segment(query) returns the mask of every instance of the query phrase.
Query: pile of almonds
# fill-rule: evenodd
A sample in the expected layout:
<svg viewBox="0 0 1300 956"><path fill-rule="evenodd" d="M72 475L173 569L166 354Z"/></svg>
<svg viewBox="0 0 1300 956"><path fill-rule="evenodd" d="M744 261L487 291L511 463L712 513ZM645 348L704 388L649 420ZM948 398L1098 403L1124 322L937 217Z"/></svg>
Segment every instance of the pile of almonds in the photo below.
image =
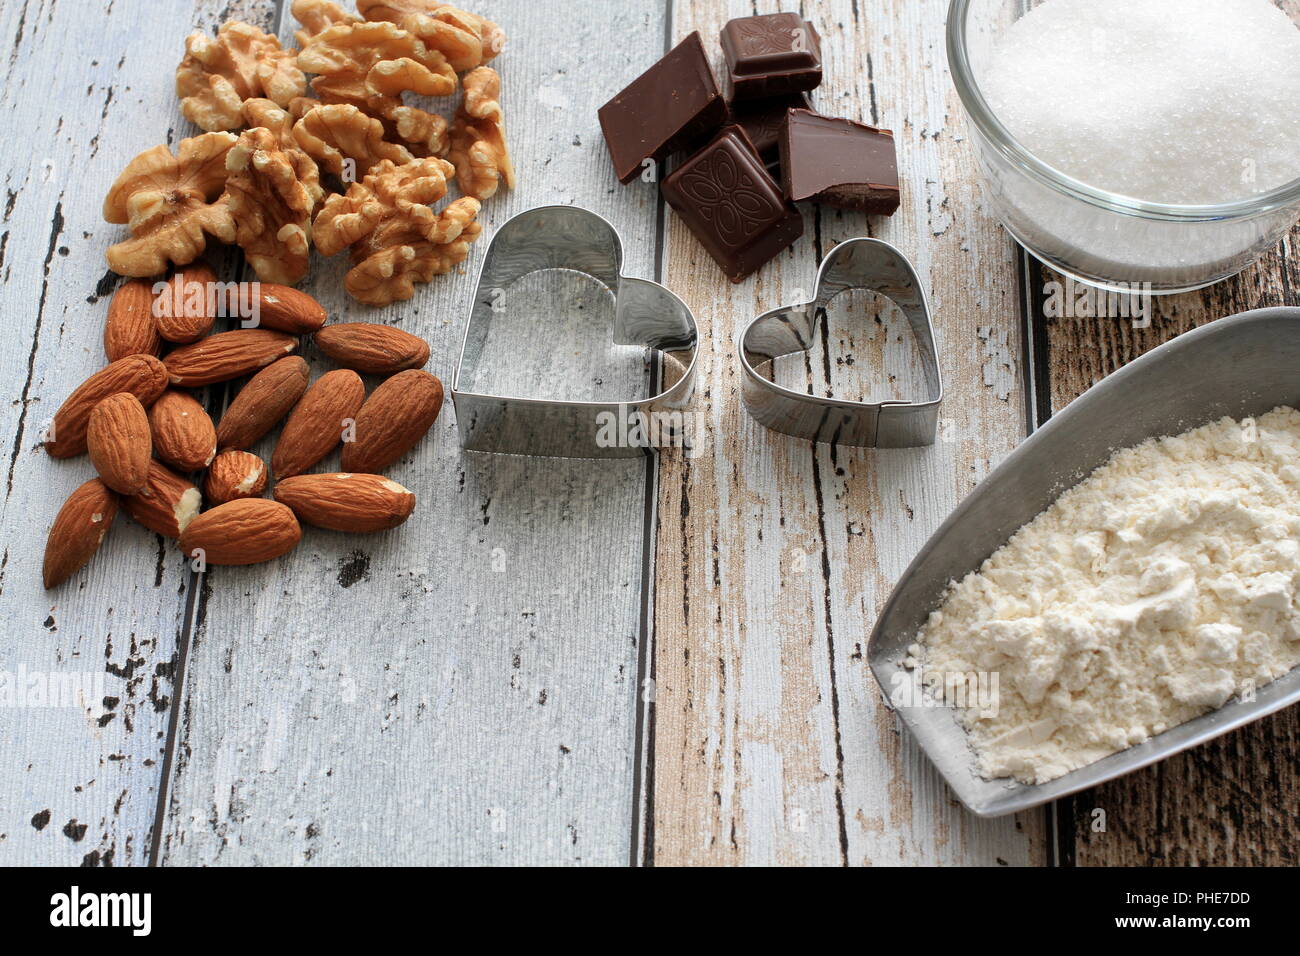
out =
<svg viewBox="0 0 1300 956"><path fill-rule="evenodd" d="M301 540L300 522L342 532L380 531L404 523L416 506L413 493L380 473L401 459L428 431L440 412L444 391L438 378L422 370L430 355L427 342L398 328L362 323L325 324L326 312L311 296L286 286L259 284L258 326L210 334L217 318L207 308L157 308L151 283L136 279L121 286L112 299L103 340L109 364L80 385L56 412L44 447L53 458L68 458L87 453L98 475L77 488L62 507L50 531L44 559L44 586L54 588L76 573L96 552L120 507L145 528L177 541L196 567L254 564L284 555ZM189 389L246 377L250 377L216 424ZM339 367L310 384L307 363L294 353L306 334ZM216 281L208 267L197 264L176 272L170 281L177 291ZM249 450L283 420L283 425L269 467ZM342 442L342 473L308 473ZM359 373L384 378L368 396ZM263 496L273 475L273 500ZM160 359L164 341L174 346Z"/></svg>

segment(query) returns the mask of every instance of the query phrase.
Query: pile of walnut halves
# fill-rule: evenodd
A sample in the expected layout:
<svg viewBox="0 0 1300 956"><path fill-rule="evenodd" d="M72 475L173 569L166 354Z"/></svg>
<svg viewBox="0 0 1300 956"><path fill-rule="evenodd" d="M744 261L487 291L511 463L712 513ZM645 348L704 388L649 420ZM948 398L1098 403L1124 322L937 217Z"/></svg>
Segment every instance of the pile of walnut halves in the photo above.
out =
<svg viewBox="0 0 1300 956"><path fill-rule="evenodd" d="M300 24L297 51L284 50L276 38L238 20L223 24L215 37L191 34L175 76L184 116L208 132L181 141L175 153L160 144L136 156L116 180L104 202L105 220L129 225L130 238L109 248L106 258L115 273L144 278L196 261L210 238L239 245L261 281L292 285L306 274L312 245L327 257L349 249L352 266L344 282L350 295L375 306L413 297L415 282L427 282L464 261L482 226L476 221L481 201L515 180L504 136L498 72L486 65L502 48L505 36L495 23L435 0L357 0L358 17L327 0L294 0L291 10ZM405 102L403 95L445 97L464 90L453 119ZM463 196L434 212L454 181Z"/></svg>

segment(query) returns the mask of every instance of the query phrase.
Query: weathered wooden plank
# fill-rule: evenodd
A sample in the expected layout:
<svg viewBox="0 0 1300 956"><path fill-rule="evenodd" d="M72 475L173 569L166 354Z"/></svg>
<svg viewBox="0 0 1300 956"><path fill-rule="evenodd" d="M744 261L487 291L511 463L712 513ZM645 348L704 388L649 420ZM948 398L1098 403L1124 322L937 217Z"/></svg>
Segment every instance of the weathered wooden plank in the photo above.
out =
<svg viewBox="0 0 1300 956"><path fill-rule="evenodd" d="M46 594L40 584L45 534L66 494L94 473L86 457L55 463L39 449L42 432L60 403L87 375L105 364L101 338L108 297L116 284L104 263L105 247L121 238L121 228L104 223L99 209L107 188L131 155L177 136L180 127L169 55L160 66L159 49L180 55L183 38L205 6L121 0L88 11L84 4L30 0L0 7L0 34L7 49L0 100L9 147L0 158L5 194L0 237L0 308L7 320L0 366L12 389L0 413L0 439L9 453L0 518L6 532L0 566L0 613L5 635L0 667L7 679L0 696L0 862L127 865L147 860L175 672L177 636L184 626L187 572L179 555L122 515L92 565L62 589ZM59 707L33 702L42 687L71 688L81 683L88 692Z"/></svg>
<svg viewBox="0 0 1300 956"><path fill-rule="evenodd" d="M731 287L678 220L668 227L666 282L692 305L705 326L699 404L708 421L704 454L693 459L665 458L661 467L656 608L655 860L659 863L1042 863L1046 855L1042 815L982 823L962 811L886 709L865 665L864 647L875 614L912 555L959 500L1025 434L1017 336L1017 273L1013 246L982 207L943 55L943 0L885 0L874 4L824 3L808 10L823 38L825 80L813 97L818 108L896 129L904 183L903 208L892 221L809 208L804 240L753 279ZM765 432L741 408L733 341L750 316L809 292L820 257L839 241L867 233L893 241L909 254L930 286L948 395L941 443L924 450L862 451L817 446ZM777 370L822 391L873 393L915 384L904 337L887 311L856 329L832 314L830 343L809 356L802 369ZM715 52L718 30L729 17L776 11L780 3L677 2L673 30L677 39L697 28Z"/></svg>
<svg viewBox="0 0 1300 956"><path fill-rule="evenodd" d="M1293 758L1300 741L1300 711L1292 708L1157 765L1074 797L1071 808L1075 863L1085 865L1294 865L1298 860L1295 804L1300 797L1300 769ZM1059 410L1101 378L1157 345L1204 323L1249 309L1281 305L1300 305L1300 270L1293 253L1300 236L1297 229L1272 254L1240 276L1200 292L1157 299L1149 327L1138 327L1126 318L1061 318L1046 322L1047 369L1053 409ZM1096 829L1097 809L1105 810L1105 830Z"/></svg>
<svg viewBox="0 0 1300 956"><path fill-rule="evenodd" d="M645 464L639 461L605 463L462 455L449 401L434 433L390 475L416 493L420 505L407 525L386 534L355 538L309 529L299 549L273 566L209 571L188 667L162 850L164 863L623 863L631 846ZM520 188L485 202L487 235L516 211L545 202L580 203L609 217L623 233L631 273L654 272L656 199L619 188L605 160L595 112L612 87L662 50L664 5L603 0L576 16L571 4L494 1L473 8L500 21L511 38L497 65ZM449 384L477 267L485 249L478 247L463 274L439 277L410 303L376 311L352 303L341 290L344 261L317 261L305 286L331 309L332 320L387 321L426 337L434 348L429 367ZM538 393L573 375L584 393L645 380L645 364L612 355L603 380L589 358L606 333L564 336L551 316L531 314L530 342L508 333L494 354L519 366L492 376ZM317 373L329 366L308 350ZM507 311L503 331L519 332ZM554 356L538 358L539 338ZM509 352L524 343L535 357Z"/></svg>

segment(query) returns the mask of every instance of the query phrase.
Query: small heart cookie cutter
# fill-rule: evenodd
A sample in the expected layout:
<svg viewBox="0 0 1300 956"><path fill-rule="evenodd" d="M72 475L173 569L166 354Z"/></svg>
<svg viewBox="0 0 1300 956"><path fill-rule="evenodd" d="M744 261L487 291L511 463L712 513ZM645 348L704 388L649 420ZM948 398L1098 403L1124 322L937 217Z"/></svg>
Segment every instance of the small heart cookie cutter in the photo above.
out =
<svg viewBox="0 0 1300 956"><path fill-rule="evenodd" d="M932 445L935 441L943 388L927 296L913 267L899 249L878 239L858 238L841 243L827 255L819 267L815 297L809 302L775 309L753 318L737 342L743 371L743 401L749 414L768 429L815 442L864 447L894 448ZM887 297L902 310L909 323L922 358L928 397L922 401L849 402L793 391L760 374L759 368L781 356L808 350L814 342L818 314L837 294L852 289L865 289Z"/></svg>
<svg viewBox="0 0 1300 956"><path fill-rule="evenodd" d="M688 437L680 434L681 411L692 395L698 350L698 329L691 311L675 294L654 281L622 275L622 242L615 228L603 217L577 206L551 205L526 210L507 221L493 236L481 267L451 390L463 449L470 451L567 458L635 458ZM481 393L461 388L462 382L473 382L482 360L499 292L526 275L545 270L571 270L595 278L614 295L613 344L649 348L661 353L662 380L672 384L648 398L618 402L542 400ZM611 421L618 423L619 440L609 441ZM660 421L653 429L626 426ZM539 342L545 340L546 328L537 329Z"/></svg>

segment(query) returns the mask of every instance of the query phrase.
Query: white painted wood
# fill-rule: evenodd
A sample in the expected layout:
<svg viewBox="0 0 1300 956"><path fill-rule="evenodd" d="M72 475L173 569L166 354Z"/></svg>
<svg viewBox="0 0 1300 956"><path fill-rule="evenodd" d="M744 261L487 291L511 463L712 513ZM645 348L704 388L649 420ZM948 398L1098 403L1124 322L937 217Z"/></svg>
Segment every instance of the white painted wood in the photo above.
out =
<svg viewBox="0 0 1300 956"><path fill-rule="evenodd" d="M417 494L417 511L404 526L383 534L355 538L308 528L299 549L270 566L209 571L189 660L162 851L163 863L625 863L632 829L634 730L646 466L642 461L582 462L461 454L450 399L428 440L388 473ZM546 202L579 203L608 217L622 231L630 273L652 275L656 238L656 197L618 186L605 156L595 109L663 50L663 4L608 0L584 5L495 1L472 6L503 24L510 41L496 62L520 188L485 202L487 235L516 211ZM351 302L341 288L344 261L318 261L304 286L330 307L332 320L390 322L428 338L434 351L429 366L449 386L483 241L462 274L435 278L413 301L377 311ZM555 351L513 375L523 389L546 391L565 368L580 374L583 389L606 387L583 352L599 347L600 336L566 337L540 319L526 344ZM644 366L617 358L610 364L628 384L644 376ZM316 374L329 365L309 350Z"/></svg>
<svg viewBox="0 0 1300 956"><path fill-rule="evenodd" d="M140 864L147 860L176 665L176 640L184 622L187 573L177 552L121 514L93 562L60 590L45 593L40 570L47 530L68 492L95 474L86 456L54 462L39 447L42 431L64 399L85 377L105 364L101 332L115 278L106 272L105 247L122 238L122 228L102 222L102 197L127 160L142 149L182 136L171 67L197 17L194 6L127 0L89 7L83 3L29 0L0 5L0 36L5 48L0 96L0 136L8 145L0 156L4 195L0 226L0 311L5 317L0 363L8 398L0 408L0 442L7 451L0 518L4 538L0 572L0 864ZM92 693L86 706L33 706L33 689L83 680Z"/></svg>
<svg viewBox="0 0 1300 956"><path fill-rule="evenodd" d="M1 671L105 677L105 696L118 699L103 726L76 708L0 707L0 863L146 862L179 635L194 628L161 852L163 863L624 862L630 853L645 468L642 464L541 461L460 455L450 403L429 440L391 473L418 494L418 511L402 529L358 540L311 529L295 554L267 567L215 570L192 591L180 555L123 518L81 579L48 597L38 581L45 532L64 495L91 474L86 459L52 463L37 447L39 430L65 395L102 362L101 346L103 249L121 233L98 218L102 194L128 157L157 141L193 134L178 113L170 73L185 33L231 14L271 24L274 4L158 4L119 0L91 11L65 0L18 0L0 7L6 58L0 117L11 149L0 158L5 193L0 211L0 303L7 318L0 358L12 400L0 407L0 440L11 455L0 519L5 531L0 570ZM837 0L815 6L829 66L817 105L896 128L907 182L900 217L869 226L913 255L932 287L949 386L944 442L927 452L831 452L767 434L741 411L730 341L741 321L809 286L819 254L867 225L851 213L808 214L809 236L756 280L731 288L679 223L669 235L667 282L695 308L707 338L696 408L708 411L710 441L702 458L663 461L657 560L658 683L654 811L656 862L1042 862L1042 817L977 824L954 804L881 706L861 655L872 616L910 556L961 496L1022 436L1013 250L981 207L943 62L943 0ZM614 182L594 110L663 50L662 3L475 3L504 24L512 42L499 61L521 188L486 203L489 232L517 210L545 202L580 202L619 225L633 274L653 274L658 200L654 187ZM480 247L463 275L440 277L411 303L376 312L351 304L340 289L344 262L317 262L308 285L341 319L391 321L431 339L431 369L449 382ZM815 387L867 386L851 373L881 360L906 388L910 364L886 315L872 336L844 335L806 367ZM752 4L679 0L675 37L699 26L711 48L725 18L752 12ZM588 347L569 366L592 391L640 377L639 363L615 355L604 378ZM540 392L556 380L545 362L517 374ZM316 374L329 365L308 349Z"/></svg>
<svg viewBox="0 0 1300 956"><path fill-rule="evenodd" d="M904 184L902 210L891 220L808 207L805 238L751 279L732 287L675 216L668 229L666 280L704 319L705 343L700 383L708 428L705 453L695 460L665 459L660 476L656 610L655 863L901 864L1042 863L1046 855L1042 816L981 823L962 810L885 709L864 658L873 617L912 555L977 480L1025 434L1015 333L1018 317L1014 247L981 207L943 52L944 0L838 0L804 8L821 34L826 79L812 97L818 110L895 129ZM923 450L833 450L764 431L743 412L733 340L745 322L767 308L808 298L820 258L839 241L866 233L892 241L910 255L931 291L947 393L941 442ZM784 383L809 382L818 393L904 391L916 383L906 335L887 313L854 333L833 322L830 343L780 371ZM727 19L789 7L771 0L678 0L672 29L676 39L697 28L716 55L718 30Z"/></svg>

